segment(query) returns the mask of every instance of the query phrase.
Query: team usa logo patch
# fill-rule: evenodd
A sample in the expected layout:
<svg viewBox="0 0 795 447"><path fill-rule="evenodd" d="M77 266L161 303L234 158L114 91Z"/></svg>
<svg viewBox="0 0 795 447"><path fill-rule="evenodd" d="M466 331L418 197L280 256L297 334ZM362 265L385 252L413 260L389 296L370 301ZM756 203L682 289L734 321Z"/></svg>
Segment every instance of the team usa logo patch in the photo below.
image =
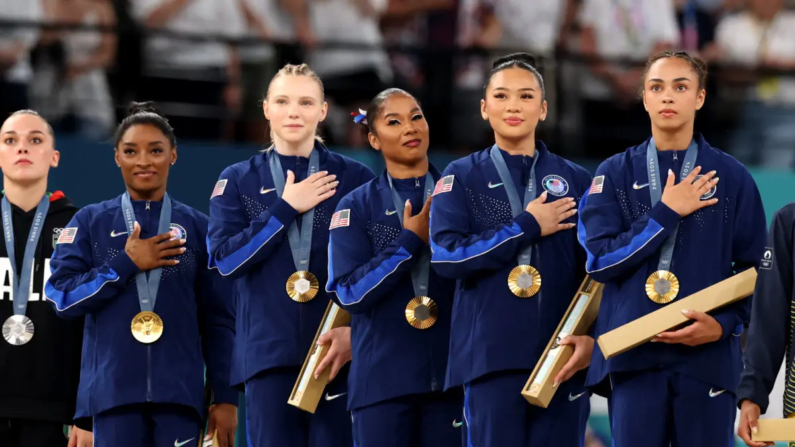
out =
<svg viewBox="0 0 795 447"><path fill-rule="evenodd" d="M593 179L591 187L589 191L589 194L598 194L603 192L605 177L604 175L600 175L602 176L598 176Z"/></svg>
<svg viewBox="0 0 795 447"><path fill-rule="evenodd" d="M180 224L170 223L170 234L172 235L171 240L183 239L187 239L187 233L185 229Z"/></svg>
<svg viewBox="0 0 795 447"><path fill-rule="evenodd" d="M716 184L706 193L701 197L701 200L707 200L713 197L715 194L717 190L717 184ZM696 180L700 179L704 175L698 175L696 179Z"/></svg>
<svg viewBox="0 0 795 447"><path fill-rule="evenodd" d="M437 183L434 190L432 195L435 196L438 194L449 192L453 189L454 181L454 175L449 175L440 179Z"/></svg>
<svg viewBox="0 0 795 447"><path fill-rule="evenodd" d="M569 191L569 186L566 180L562 177L558 175L547 175L542 181L542 185L546 191L553 195L560 197L565 196Z"/></svg>
<svg viewBox="0 0 795 447"><path fill-rule="evenodd" d="M341 210L333 214L330 225L329 230L332 230L336 228L344 227L348 227L350 223L350 209L344 209L346 210Z"/></svg>
<svg viewBox="0 0 795 447"><path fill-rule="evenodd" d="M63 228L61 231L56 244L69 244L73 243L77 233L78 229L76 226L71 228Z"/></svg>
<svg viewBox="0 0 795 447"><path fill-rule="evenodd" d="M213 190L211 195L211 199L217 196L223 195L228 180L226 179L222 179L217 182Z"/></svg>

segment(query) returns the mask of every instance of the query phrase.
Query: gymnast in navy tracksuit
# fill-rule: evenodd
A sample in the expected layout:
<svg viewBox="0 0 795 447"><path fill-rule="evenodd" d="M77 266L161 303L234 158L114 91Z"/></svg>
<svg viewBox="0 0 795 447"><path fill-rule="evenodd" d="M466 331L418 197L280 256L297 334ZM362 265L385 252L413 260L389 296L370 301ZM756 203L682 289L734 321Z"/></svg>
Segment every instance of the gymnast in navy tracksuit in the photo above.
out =
<svg viewBox="0 0 795 447"><path fill-rule="evenodd" d="M63 318L85 318L84 339L76 418L94 417L94 445L98 447L195 447L200 445L200 433L207 410L205 400L205 366L214 397L210 411L210 430L218 429L220 445L229 446L234 440L238 393L229 384L230 358L234 335L234 305L220 274L208 268L205 242L208 219L203 214L169 197L166 190L169 167L177 158L173 131L167 121L147 106L135 106L116 132L116 158L128 191L117 198L83 208L61 232L51 264L52 272L44 294Z"/></svg>
<svg viewBox="0 0 795 447"><path fill-rule="evenodd" d="M465 386L465 417L470 447L530 446L582 446L590 403L582 372L574 374L587 366L594 341L589 336L570 337L562 342L576 346L571 360L554 380L561 384L548 408L532 407L520 393L584 278L585 254L576 241L575 225L576 201L585 193L592 179L584 169L550 152L542 142L535 140L536 123L546 117L543 82L531 56L522 54L505 57L495 62L482 105L482 114L494 128L496 145L448 165L433 197L430 226L433 268L442 276L457 279L446 387Z"/></svg>
<svg viewBox="0 0 795 447"><path fill-rule="evenodd" d="M587 271L596 280L606 284L594 335L598 336L684 298L748 268L756 267L762 255L766 236L764 209L756 186L747 169L730 156L710 146L701 135L693 133L695 113L704 104L706 69L703 63L684 53L663 53L649 60L642 96L652 124L652 138L603 162L596 172L592 188L580 206L579 239L588 252ZM749 318L749 299L708 314L682 309L693 322L682 329L662 333L650 342L606 361L598 348L594 351L587 382L592 387L604 386L609 402L613 438L616 446L734 446L735 394L742 367L740 337Z"/></svg>
<svg viewBox="0 0 795 447"><path fill-rule="evenodd" d="M337 207L337 212L350 214L345 222L334 226L330 234L328 291L335 293L339 303L352 314L352 359L349 383L348 407L353 413L354 441L357 447L450 447L462 444L460 426L463 391L458 387L443 393L455 282L431 271L428 222L431 196L440 174L428 161L429 129L421 109L411 95L399 89L387 89L374 98L367 110L368 135L372 146L384 155L387 170L382 175L345 196Z"/></svg>
<svg viewBox="0 0 795 447"><path fill-rule="evenodd" d="M322 336L321 342L332 344L327 355L317 369L318 374L331 362L331 380L315 413L311 414L286 404L329 302L326 291L329 229L336 205L345 194L373 178L373 172L360 163L331 152L315 140L315 131L326 110L319 78L306 66L287 65L271 81L264 107L273 133L274 144L272 148L246 161L230 166L223 171L210 199L210 219L208 243L211 264L223 275L238 278L237 332L233 357L232 384L245 384L249 445L259 447L347 447L352 445L351 420L345 404L347 369L339 370L350 358L350 327L334 329Z"/></svg>

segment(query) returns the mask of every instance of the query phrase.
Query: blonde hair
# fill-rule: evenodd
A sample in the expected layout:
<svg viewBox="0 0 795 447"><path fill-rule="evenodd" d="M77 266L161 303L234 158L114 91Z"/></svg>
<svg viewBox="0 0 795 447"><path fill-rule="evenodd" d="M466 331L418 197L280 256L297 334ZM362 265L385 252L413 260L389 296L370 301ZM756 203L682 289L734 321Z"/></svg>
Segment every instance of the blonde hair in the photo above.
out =
<svg viewBox="0 0 795 447"><path fill-rule="evenodd" d="M301 65L288 64L279 70L273 77L269 83L265 99L267 101L270 95L272 83L281 76L304 76L313 79L319 86L321 94L321 102L325 101L325 96L323 83L319 76L305 63L299 64ZM271 150L274 146L274 133L272 129L269 129L271 142L269 146L266 150ZM315 140L321 143L325 143L321 136L317 134L318 130L316 130Z"/></svg>

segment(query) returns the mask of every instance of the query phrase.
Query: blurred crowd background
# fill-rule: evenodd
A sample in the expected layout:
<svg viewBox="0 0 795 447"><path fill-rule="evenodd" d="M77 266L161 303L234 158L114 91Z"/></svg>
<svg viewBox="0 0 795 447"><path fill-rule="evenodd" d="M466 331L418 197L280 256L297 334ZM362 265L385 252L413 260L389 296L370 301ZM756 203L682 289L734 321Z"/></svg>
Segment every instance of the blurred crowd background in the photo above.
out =
<svg viewBox="0 0 795 447"><path fill-rule="evenodd" d="M643 61L651 54L668 47L696 52L711 66L707 105L696 123L710 141L750 165L791 169L795 160L795 58L795 0L0 0L0 116L23 107L35 108L54 124L59 134L71 134L97 141L107 139L131 100L156 100L174 125L178 136L183 140L266 144L267 126L260 106L272 74L286 62L308 62L323 78L331 112L322 133L331 146L366 150L366 138L349 117L383 87L403 87L419 97L432 128L432 149L461 155L490 145L491 133L480 117L479 104L486 72L497 55L524 50L536 54L547 84L550 116L540 133L554 151L571 158L601 160L648 137L648 119L638 98Z"/></svg>
<svg viewBox="0 0 795 447"><path fill-rule="evenodd" d="M393 86L404 88L419 97L431 128L432 156L441 170L448 161L493 144L492 132L479 115L484 84L493 59L513 51L533 52L545 79L550 114L538 130L551 149L588 167L649 137L649 120L639 99L643 64L650 55L666 48L693 51L710 64L707 102L695 124L708 140L750 166L761 191L768 216L792 199L795 176L795 0L0 0L0 118L22 108L34 108L54 125L64 157L51 182L64 190L80 205L108 199L123 187L109 153L112 133L131 101L155 100L174 126L182 149L168 189L189 204L205 212L211 188L223 167L252 155L269 140L261 105L271 77L283 64L307 62L323 79L330 112L321 133L331 147L379 169L380 156L371 152L361 127L353 123L351 113L363 107L380 90ZM609 427L604 400L594 398L588 447L609 445ZM779 397L772 397L771 417L781 416ZM780 379L773 396L782 396ZM246 420L241 408L241 434Z"/></svg>

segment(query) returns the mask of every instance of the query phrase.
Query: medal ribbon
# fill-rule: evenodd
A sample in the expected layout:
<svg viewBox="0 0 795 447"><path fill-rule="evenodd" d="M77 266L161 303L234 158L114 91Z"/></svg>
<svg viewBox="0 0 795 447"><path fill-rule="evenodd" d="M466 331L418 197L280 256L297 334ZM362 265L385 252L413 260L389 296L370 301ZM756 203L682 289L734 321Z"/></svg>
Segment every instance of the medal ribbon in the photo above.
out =
<svg viewBox="0 0 795 447"><path fill-rule="evenodd" d="M299 233L298 225L295 219L291 222L288 228L288 240L291 250L296 271L308 271L309 267L312 236L313 231L314 207L302 215L302 225ZM268 156L271 173L277 193L280 198L283 194L286 181L278 155L274 149L269 152ZM317 149L314 149L310 155L307 177L311 176L319 171L319 153Z"/></svg>
<svg viewBox="0 0 795 447"><path fill-rule="evenodd" d="M158 291L162 273L162 267L158 267L146 272L140 272L136 274L136 283L141 311L146 311L153 312L157 298ZM162 206L157 234L162 234L170 231L170 225L172 210L171 200L168 194L165 194L162 202ZM135 216L131 201L129 194L125 192L122 198L122 207L128 234L132 234L134 230Z"/></svg>
<svg viewBox="0 0 795 447"><path fill-rule="evenodd" d="M49 207L49 198L46 194L41 200L37 208L27 241L22 263L22 270L17 278L17 268L15 254L15 245L11 204L4 195L2 201L2 213L3 227L8 257L12 268L12 279L13 309L14 315L25 315L30 293L31 283L35 252Z"/></svg>
<svg viewBox="0 0 795 447"><path fill-rule="evenodd" d="M425 247L420 255L418 263L412 269L411 274L415 297L428 296L428 291L430 267L430 251L429 247ZM391 176L387 173L387 178L389 183L392 199L402 228L403 226L403 210L405 206L398 193L394 187ZM426 175L425 180L425 192L423 201L423 205L433 193L435 184L430 170Z"/></svg>
<svg viewBox="0 0 795 447"><path fill-rule="evenodd" d="M647 170L649 182L649 190L651 198L651 207L654 207L661 199L663 191L662 185L663 183L660 177L658 155L656 144L653 137L647 146ZM677 223L671 235L667 238L662 247L658 266L658 270L670 271L673 252L679 227L679 223ZM687 150L680 174L680 181L684 180L690 172L695 166L698 153L698 146L695 140L692 140Z"/></svg>
<svg viewBox="0 0 795 447"><path fill-rule="evenodd" d="M524 202L520 202L519 196L517 192L515 184L500 150L496 144L490 149L490 156L503 184L509 200L513 216L516 217L525 209L530 202L536 199L537 195L537 191L535 187L535 168L541 153L536 149L530 171L530 176L525 189ZM518 256L518 265L531 265L531 258L533 245L530 244L526 247L521 249Z"/></svg>

